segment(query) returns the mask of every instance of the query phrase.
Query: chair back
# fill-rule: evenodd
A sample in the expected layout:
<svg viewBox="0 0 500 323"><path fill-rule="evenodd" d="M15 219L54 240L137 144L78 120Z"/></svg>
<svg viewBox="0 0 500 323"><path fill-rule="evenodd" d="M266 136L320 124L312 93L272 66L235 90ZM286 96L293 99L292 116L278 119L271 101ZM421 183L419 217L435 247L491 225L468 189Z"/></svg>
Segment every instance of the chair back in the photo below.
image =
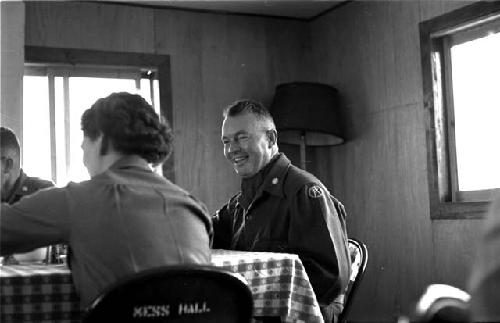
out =
<svg viewBox="0 0 500 323"><path fill-rule="evenodd" d="M251 323L253 312L253 300L251 292L247 284L240 276L213 266L188 265L155 268L135 274L130 277L118 282L103 293L84 311L83 323L108 322L116 322L120 323L133 322L163 322L182 323L186 322L227 323Z"/></svg>
<svg viewBox="0 0 500 323"><path fill-rule="evenodd" d="M345 293L344 300L344 308L339 317L339 322L341 323L346 322L347 316L351 306L353 298L363 277L365 272L368 259L368 251L366 245L357 239L355 238L348 238L348 244L349 252L351 260L351 273L347 288Z"/></svg>
<svg viewBox="0 0 500 323"><path fill-rule="evenodd" d="M413 316L410 321L416 323L466 323L471 322L469 310L469 305L470 295L466 292L456 287L444 284L430 284L418 301Z"/></svg>

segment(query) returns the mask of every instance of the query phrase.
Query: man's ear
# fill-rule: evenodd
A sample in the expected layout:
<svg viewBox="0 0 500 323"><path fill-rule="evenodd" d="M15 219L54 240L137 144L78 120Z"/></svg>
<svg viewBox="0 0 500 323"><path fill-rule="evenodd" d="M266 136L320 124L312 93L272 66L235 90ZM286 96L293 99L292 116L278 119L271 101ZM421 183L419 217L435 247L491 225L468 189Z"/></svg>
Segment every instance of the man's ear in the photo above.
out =
<svg viewBox="0 0 500 323"><path fill-rule="evenodd" d="M14 164L14 163L13 159L9 157L5 157L4 161L5 165L4 169L4 173L9 173L13 170Z"/></svg>
<svg viewBox="0 0 500 323"><path fill-rule="evenodd" d="M272 129L267 131L267 134L269 142L269 149L277 144L277 131L274 129Z"/></svg>

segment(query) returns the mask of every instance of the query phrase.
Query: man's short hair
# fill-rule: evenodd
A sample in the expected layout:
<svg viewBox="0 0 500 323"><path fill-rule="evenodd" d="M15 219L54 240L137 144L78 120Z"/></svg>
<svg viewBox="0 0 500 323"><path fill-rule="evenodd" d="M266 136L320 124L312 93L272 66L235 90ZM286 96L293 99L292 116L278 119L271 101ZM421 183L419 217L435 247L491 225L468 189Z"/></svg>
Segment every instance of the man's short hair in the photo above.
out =
<svg viewBox="0 0 500 323"><path fill-rule="evenodd" d="M0 127L0 146L2 150L7 149L13 150L17 155L18 157L20 154L20 145L17 137L15 133L10 129L6 127Z"/></svg>
<svg viewBox="0 0 500 323"><path fill-rule="evenodd" d="M272 128L276 128L275 127L274 121L270 113L263 104L257 101L245 99L241 99L234 102L225 107L223 111L223 118L232 117L240 115L247 113L253 114L257 120L271 122Z"/></svg>

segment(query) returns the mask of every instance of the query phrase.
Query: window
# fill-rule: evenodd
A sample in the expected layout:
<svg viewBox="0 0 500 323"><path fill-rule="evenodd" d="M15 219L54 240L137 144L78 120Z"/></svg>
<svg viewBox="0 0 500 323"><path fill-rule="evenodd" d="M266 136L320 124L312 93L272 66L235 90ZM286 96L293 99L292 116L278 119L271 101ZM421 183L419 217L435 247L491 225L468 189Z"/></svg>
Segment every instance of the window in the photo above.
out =
<svg viewBox="0 0 500 323"><path fill-rule="evenodd" d="M90 178L82 162L83 155L80 147L83 137L80 127L81 114L99 98L114 92L124 91L140 94L159 112L158 80L154 79L155 71L134 68L78 67L58 65L45 66L26 64L23 85L23 124L29 126L23 127L23 168L29 175L45 178L50 178L59 186L66 185L69 180L77 182ZM156 168L157 173L161 174L161 168ZM51 128L55 131L45 131ZM50 153L55 150L55 154Z"/></svg>
<svg viewBox="0 0 500 323"><path fill-rule="evenodd" d="M57 186L66 185L68 181L78 182L89 178L82 161L82 151L80 147L83 137L80 126L81 114L99 98L106 96L113 92L124 91L140 94L151 104L159 114L171 121L171 108L169 62L168 56L66 49L43 48L26 46L25 51L25 73L23 83L23 124L22 161L23 167L29 175L53 180ZM173 181L173 162L171 158L155 170Z"/></svg>
<svg viewBox="0 0 500 323"><path fill-rule="evenodd" d="M500 139L500 93L497 88L500 82L500 6L498 2L474 4L420 24L423 80L425 107L428 114L427 133L428 165L431 217L438 219L467 218L480 218L486 210L493 194L500 191L500 151L498 147Z"/></svg>

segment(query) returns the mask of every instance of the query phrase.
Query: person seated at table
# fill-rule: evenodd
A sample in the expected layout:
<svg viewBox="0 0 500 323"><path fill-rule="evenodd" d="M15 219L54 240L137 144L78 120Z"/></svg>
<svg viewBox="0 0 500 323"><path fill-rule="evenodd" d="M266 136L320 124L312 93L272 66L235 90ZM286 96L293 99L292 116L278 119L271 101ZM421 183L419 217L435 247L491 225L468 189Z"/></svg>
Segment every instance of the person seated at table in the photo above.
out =
<svg viewBox="0 0 500 323"><path fill-rule="evenodd" d="M313 175L294 166L284 154L279 152L277 131L272 116L262 104L249 100L239 100L226 107L223 112L222 141L225 156L241 179L241 191L232 197L214 216L214 239L213 248L253 251L296 253L303 263L327 323L335 320L343 307L343 295L349 279L350 271L350 261L345 222L345 211L341 203L331 195L325 186Z"/></svg>
<svg viewBox="0 0 500 323"><path fill-rule="evenodd" d="M500 299L500 201L500 196L499 194L491 205L489 212L483 225L483 232L478 244L476 259L472 267L470 281L469 280L471 318L473 322L500 322L500 308L498 304Z"/></svg>
<svg viewBox="0 0 500 323"><path fill-rule="evenodd" d="M211 219L206 208L201 202L179 187L153 172L149 164L156 165L164 161L171 151L171 135L168 125L160 119L151 106L139 95L121 92L97 100L81 117L81 125L84 136L82 144L83 162L92 179L78 183L70 183L64 187L40 191L12 205L2 204L0 218L0 254L29 251L34 248L51 244L67 243L70 249L68 260L76 290L80 297L82 306L86 306L106 288L121 278L143 270L164 265L187 264L208 264L210 260Z"/></svg>
<svg viewBox="0 0 500 323"><path fill-rule="evenodd" d="M1 163L1 202L11 204L15 203L25 196L30 195L41 189L55 186L51 181L41 179L37 177L31 177L25 174L21 166L21 151L19 141L14 131L6 127L0 127L0 141ZM17 264L19 259L29 258L33 259L42 257L44 258L47 248L40 248L28 254L10 255L6 256L2 261L3 265Z"/></svg>

